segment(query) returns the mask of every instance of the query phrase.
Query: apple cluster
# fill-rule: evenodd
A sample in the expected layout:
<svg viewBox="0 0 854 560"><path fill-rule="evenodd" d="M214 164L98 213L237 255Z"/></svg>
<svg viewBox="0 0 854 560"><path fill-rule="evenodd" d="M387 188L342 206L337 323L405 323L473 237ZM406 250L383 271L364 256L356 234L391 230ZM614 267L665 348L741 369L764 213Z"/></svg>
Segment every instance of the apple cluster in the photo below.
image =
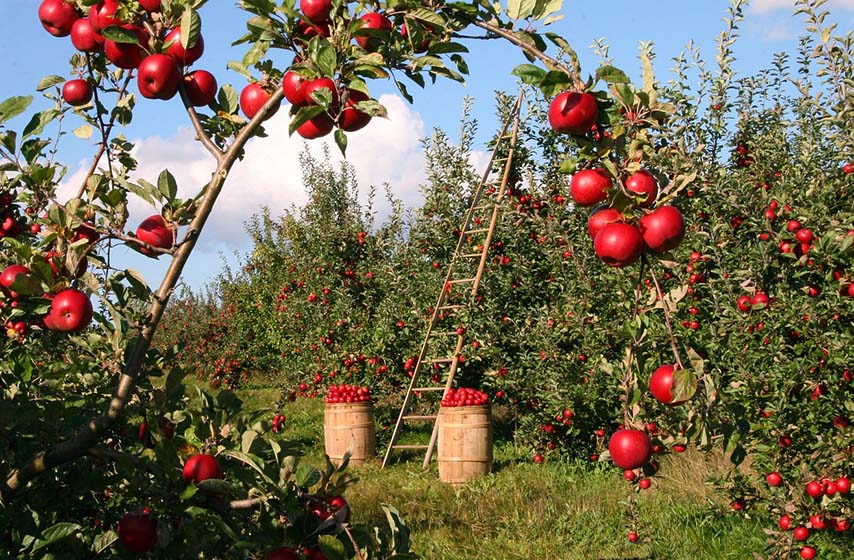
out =
<svg viewBox="0 0 854 560"><path fill-rule="evenodd" d="M611 204L599 207L592 212L588 222L588 228L597 256L609 266L620 267L629 266L639 259L645 247L656 253L663 253L677 248L685 234L685 224L681 212L673 206L663 205L653 209L659 192L658 182L649 170L641 169L627 176L621 181L621 188L615 188L614 176L602 166L577 171L571 179L570 194L575 204L580 207L592 207L611 198ZM551 102L548 115L550 125L556 132L582 136L597 127L598 106L592 94L566 91L557 95ZM643 212L636 225L625 210L634 206Z"/></svg>
<svg viewBox="0 0 854 560"><path fill-rule="evenodd" d="M15 202L15 194L12 192L4 192L0 194L0 239L8 237L15 238L25 231L25 224L20 213L18 205Z"/></svg>
<svg viewBox="0 0 854 560"><path fill-rule="evenodd" d="M797 522L797 516L793 517L794 511L779 516L778 527L785 532L791 531L793 540L799 543L806 542L814 531L832 530L839 533L844 533L850 531L852 524L852 520L845 517L830 517L825 513L818 513L804 514L802 522ZM841 499L850 495L851 485L849 476L841 476L835 480L826 477L818 481L809 481L804 488L806 494L815 501ZM770 487L780 487L783 483L783 476L777 471L766 474L766 481ZM803 544L799 550L799 557L809 560L816 557L817 551L815 547Z"/></svg>
<svg viewBox="0 0 854 560"><path fill-rule="evenodd" d="M371 402L370 389L366 386L359 386L343 384L341 385L331 385L328 390L323 402L331 404L344 403Z"/></svg>
<svg viewBox="0 0 854 560"><path fill-rule="evenodd" d="M483 406L488 404L488 396L485 392L472 388L457 388L459 389L450 388L441 401L441 407Z"/></svg>
<svg viewBox="0 0 854 560"><path fill-rule="evenodd" d="M191 104L197 108L212 103L218 89L215 77L205 70L185 71L204 53L204 41L202 36L183 38L180 26L164 27L160 0L139 0L140 11L136 13L121 12L127 17L119 19L120 6L117 0L105 0L91 6L86 14L79 12L76 5L65 0L43 0L38 11L39 18L45 30L56 37L69 37L73 45L80 52L104 57L117 68L136 71L138 91L144 98L168 100L175 96L182 84ZM86 79L78 78L66 82L62 89L63 99L72 106L79 107L87 105L93 98L93 85Z"/></svg>

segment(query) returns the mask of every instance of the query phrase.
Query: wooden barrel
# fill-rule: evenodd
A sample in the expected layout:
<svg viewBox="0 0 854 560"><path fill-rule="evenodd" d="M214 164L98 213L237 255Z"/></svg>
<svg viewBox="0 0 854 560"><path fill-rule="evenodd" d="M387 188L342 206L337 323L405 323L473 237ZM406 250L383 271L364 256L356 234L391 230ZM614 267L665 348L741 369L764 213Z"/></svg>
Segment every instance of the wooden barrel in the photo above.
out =
<svg viewBox="0 0 854 560"><path fill-rule="evenodd" d="M452 484L462 484L474 477L490 472L493 458L492 439L492 425L489 405L481 406L441 407L438 420L439 424L437 445L438 464L440 480Z"/></svg>
<svg viewBox="0 0 854 560"><path fill-rule="evenodd" d="M324 420L325 451L333 463L338 465L349 447L351 454L349 465L358 467L376 456L376 435L371 402L360 402L358 403L325 403Z"/></svg>

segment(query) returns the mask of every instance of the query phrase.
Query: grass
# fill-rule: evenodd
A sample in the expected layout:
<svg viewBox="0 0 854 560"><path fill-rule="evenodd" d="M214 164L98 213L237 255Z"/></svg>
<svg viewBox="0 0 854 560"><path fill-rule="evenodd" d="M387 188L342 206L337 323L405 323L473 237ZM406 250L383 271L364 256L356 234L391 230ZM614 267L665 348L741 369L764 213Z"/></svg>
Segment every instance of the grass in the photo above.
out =
<svg viewBox="0 0 854 560"><path fill-rule="evenodd" d="M383 502L397 507L412 532L413 549L426 559L458 560L541 559L686 559L746 559L763 550L765 538L761 528L772 523L767 519L746 519L728 512L725 498L704 483L708 473L724 468L724 459L689 452L664 461L651 489L637 495L614 469L606 465L575 464L553 461L539 465L531 463L528 454L521 458L509 443L496 443L494 472L456 489L439 481L435 463L425 473L417 456L380 470L378 463L357 468L359 482L346 493L353 510L353 521L374 525L384 525ZM322 401L302 399L284 406L283 412L287 417L285 437L303 442L308 462L323 463ZM255 387L239 392L249 406L267 406L278 397L274 391ZM641 538L637 545L627 542L627 533L634 528Z"/></svg>

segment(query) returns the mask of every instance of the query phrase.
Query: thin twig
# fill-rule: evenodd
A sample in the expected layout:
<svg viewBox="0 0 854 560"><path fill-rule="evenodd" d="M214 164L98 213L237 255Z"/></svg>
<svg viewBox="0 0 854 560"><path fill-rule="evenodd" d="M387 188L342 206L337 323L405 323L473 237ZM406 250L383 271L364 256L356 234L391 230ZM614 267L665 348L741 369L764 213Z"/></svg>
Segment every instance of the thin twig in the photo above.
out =
<svg viewBox="0 0 854 560"><path fill-rule="evenodd" d="M661 302L665 321L665 325L668 332L670 344L676 361L676 365L678 369L684 369L684 367L677 346L670 318L670 314L657 278L651 266L650 267L650 275L652 278L656 290L657 296ZM643 260L646 260L645 255Z"/></svg>

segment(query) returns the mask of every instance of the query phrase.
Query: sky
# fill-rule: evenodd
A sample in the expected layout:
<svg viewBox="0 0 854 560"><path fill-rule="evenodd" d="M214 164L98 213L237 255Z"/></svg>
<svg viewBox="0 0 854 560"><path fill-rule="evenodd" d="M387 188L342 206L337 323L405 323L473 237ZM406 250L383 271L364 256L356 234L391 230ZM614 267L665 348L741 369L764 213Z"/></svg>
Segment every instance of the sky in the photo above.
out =
<svg viewBox="0 0 854 560"><path fill-rule="evenodd" d="M418 205L425 170L420 140L438 126L456 138L464 95L474 97L474 115L480 123L477 148L481 148L499 124L493 114L493 91L515 89L512 67L527 62L514 47L495 41L468 41L470 74L465 85L443 80L421 91L415 84L408 88L416 100L410 106L389 82L369 82L370 92L389 109L389 119L375 119L366 129L350 135L347 159L354 167L363 193L371 186L389 184L395 196L411 207ZM579 54L584 75L594 72L599 60L590 45L603 38L616 65L634 77L639 75L638 43L653 41L656 54L655 69L659 80L667 81L673 60L692 40L711 67L715 57L715 40L724 25L722 20L730 4L728 0L659 0L653 10L633 0L564 0L563 19L546 29L566 37ZM250 248L243 224L265 204L276 214L306 201L297 160L305 141L287 135L288 110L284 107L265 125L269 138L251 140L244 160L236 165L184 274L185 283L198 291L222 270L223 262L236 263L236 255ZM133 124L120 132L137 145L134 154L141 164L137 175L153 182L161 170L167 167L178 179L180 196L194 192L209 179L213 164L195 140L179 100L155 101L139 98ZM32 94L41 77L53 74L71 77L68 59L74 51L68 39L53 38L41 28L37 15L39 0L0 0L0 98ZM746 76L768 66L775 52L794 52L803 26L801 16L793 16L795 0L753 0L747 10L735 51L738 71ZM195 66L214 72L220 83L231 82L239 92L246 79L225 69L227 61L242 59L243 49L229 45L244 32L247 16L235 6L236 0L210 0L201 12L206 54ZM75 191L95 150L92 144L69 135L63 137L59 154L68 171L62 192ZM167 256L156 261L121 249L112 258L142 272L155 287L167 265ZM854 28L854 0L831 0L825 5L841 32ZM131 205L130 228L158 210L138 202ZM285 66L289 61L283 52L276 61ZM38 96L33 109L47 106ZM319 140L309 144L319 154ZM23 128L20 118L10 128Z"/></svg>

